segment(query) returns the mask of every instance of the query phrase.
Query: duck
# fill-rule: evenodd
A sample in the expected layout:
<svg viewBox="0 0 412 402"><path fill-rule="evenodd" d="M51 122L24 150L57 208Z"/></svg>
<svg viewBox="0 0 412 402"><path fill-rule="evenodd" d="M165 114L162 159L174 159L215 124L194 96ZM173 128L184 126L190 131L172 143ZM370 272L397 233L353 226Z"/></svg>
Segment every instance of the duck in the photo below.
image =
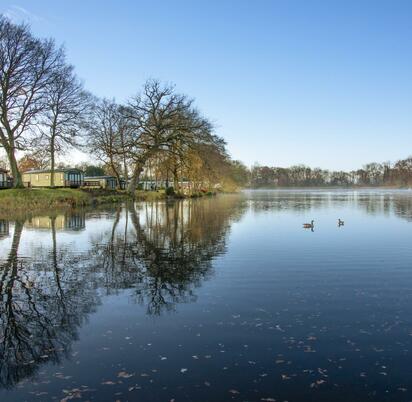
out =
<svg viewBox="0 0 412 402"><path fill-rule="evenodd" d="M342 221L339 217L338 221L338 225L339 227L344 225L344 221Z"/></svg>
<svg viewBox="0 0 412 402"><path fill-rule="evenodd" d="M312 220L311 223L305 223L303 224L303 228L309 228L313 229L314 225L314 220Z"/></svg>

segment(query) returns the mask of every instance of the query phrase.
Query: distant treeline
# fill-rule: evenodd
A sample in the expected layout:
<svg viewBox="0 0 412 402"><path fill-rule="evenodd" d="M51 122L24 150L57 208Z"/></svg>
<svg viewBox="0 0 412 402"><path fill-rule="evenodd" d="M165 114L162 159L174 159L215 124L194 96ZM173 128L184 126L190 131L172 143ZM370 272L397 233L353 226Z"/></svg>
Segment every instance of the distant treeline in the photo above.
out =
<svg viewBox="0 0 412 402"><path fill-rule="evenodd" d="M393 164L389 162L381 163L370 163L359 169L348 172L344 171L331 171L318 168L313 168L303 165L298 165L287 168L262 166L256 165L251 168L250 175L250 187L255 188L296 187L349 186L412 186L412 157L408 157Z"/></svg>

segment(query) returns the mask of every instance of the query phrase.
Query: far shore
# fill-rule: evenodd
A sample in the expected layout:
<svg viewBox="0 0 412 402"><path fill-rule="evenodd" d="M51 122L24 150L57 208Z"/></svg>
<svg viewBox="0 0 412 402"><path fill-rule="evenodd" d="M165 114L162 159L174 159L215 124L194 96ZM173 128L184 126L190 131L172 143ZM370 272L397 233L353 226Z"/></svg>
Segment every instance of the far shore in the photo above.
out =
<svg viewBox="0 0 412 402"><path fill-rule="evenodd" d="M288 186L282 187L247 187L242 190L251 190L249 191L256 190L408 190L412 189L412 186L394 186L396 185L388 186L367 186L364 185L360 186L302 186L286 187Z"/></svg>
<svg viewBox="0 0 412 402"><path fill-rule="evenodd" d="M0 219L7 219L7 217L18 215L18 216L31 215L55 209L79 208L84 207L95 207L106 204L115 204L131 200L142 202L148 202L163 201L206 196L216 195L216 192L201 193L197 193L189 195L178 194L172 195L166 195L165 190L149 191L137 190L134 197L125 191L71 189L69 188L55 188L57 189L45 188L29 189L8 189L0 191ZM245 191L300 191L357 190L410 190L410 187L394 186L345 186L315 187L272 187L244 188Z"/></svg>

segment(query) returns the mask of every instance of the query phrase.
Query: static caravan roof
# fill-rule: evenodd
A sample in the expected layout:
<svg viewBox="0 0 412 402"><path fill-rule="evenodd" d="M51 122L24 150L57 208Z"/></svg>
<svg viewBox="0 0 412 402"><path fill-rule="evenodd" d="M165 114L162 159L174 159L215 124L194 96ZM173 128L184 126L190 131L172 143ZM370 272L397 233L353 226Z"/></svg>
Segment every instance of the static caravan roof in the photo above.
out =
<svg viewBox="0 0 412 402"><path fill-rule="evenodd" d="M43 169L45 170L39 169L35 169L33 170L25 171L24 174L34 174L47 173L51 173L51 170L49 169ZM83 173L80 169L74 168L59 168L54 170L55 173L63 172L76 171Z"/></svg>
<svg viewBox="0 0 412 402"><path fill-rule="evenodd" d="M92 180L109 179L116 179L116 177L112 176L87 176L86 175L85 180Z"/></svg>

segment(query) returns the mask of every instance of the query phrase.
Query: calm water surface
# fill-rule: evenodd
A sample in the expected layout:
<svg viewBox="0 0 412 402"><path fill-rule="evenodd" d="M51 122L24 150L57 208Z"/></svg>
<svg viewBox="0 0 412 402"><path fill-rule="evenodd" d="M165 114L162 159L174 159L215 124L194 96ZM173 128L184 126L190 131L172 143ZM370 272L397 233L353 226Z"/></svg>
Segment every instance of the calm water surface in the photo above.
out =
<svg viewBox="0 0 412 402"><path fill-rule="evenodd" d="M171 203L145 203L104 210L52 213L27 220L0 220L0 401L88 400L93 401L349 401L412 401L412 191L370 191L262 191ZM314 231L302 229L302 223L315 219ZM345 220L345 227L337 227L337 218Z"/></svg>

